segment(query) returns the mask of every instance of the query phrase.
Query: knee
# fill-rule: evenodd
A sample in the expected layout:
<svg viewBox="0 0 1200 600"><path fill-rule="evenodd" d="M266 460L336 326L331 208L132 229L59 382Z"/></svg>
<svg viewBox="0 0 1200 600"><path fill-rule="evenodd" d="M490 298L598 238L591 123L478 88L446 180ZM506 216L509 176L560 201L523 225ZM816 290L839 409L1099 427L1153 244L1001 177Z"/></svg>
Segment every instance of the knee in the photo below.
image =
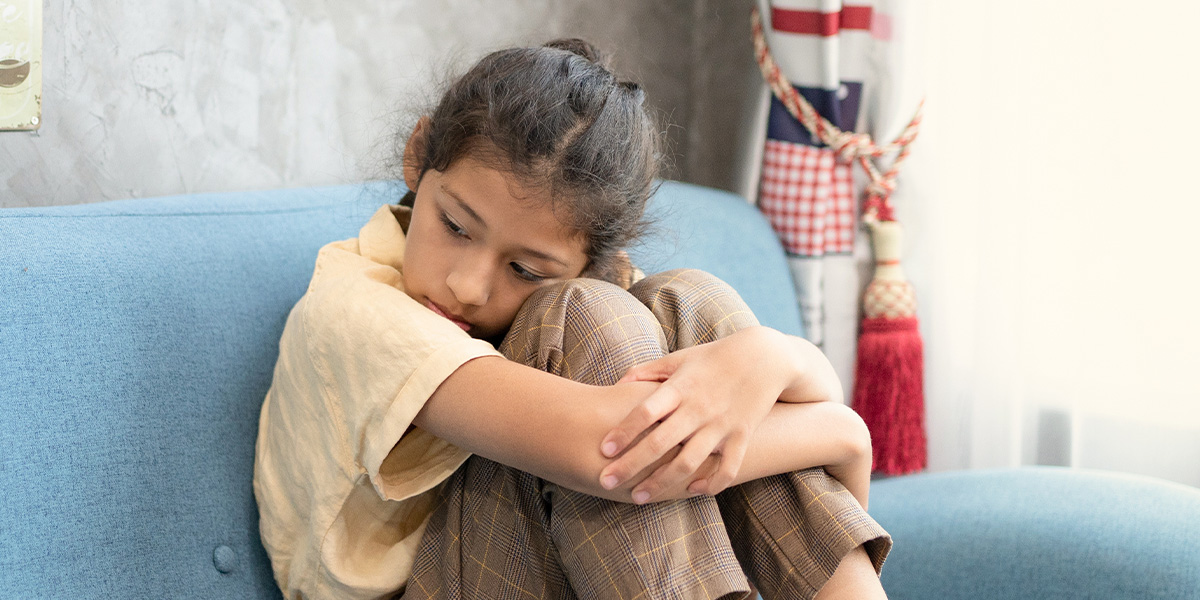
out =
<svg viewBox="0 0 1200 600"><path fill-rule="evenodd" d="M631 287L630 292L641 302L647 306L669 332L668 341L672 349L678 349L718 339L738 330L758 325L756 317L737 292L728 284L712 274L696 269L676 269L649 276Z"/></svg>
<svg viewBox="0 0 1200 600"><path fill-rule="evenodd" d="M738 305L744 304L739 295L730 285L714 275L705 271L689 268L682 268L662 272L646 277L630 288L630 292L646 305L653 307L655 303L667 303L677 306L685 306L701 304L708 301L717 300Z"/></svg>
<svg viewBox="0 0 1200 600"><path fill-rule="evenodd" d="M625 290L611 283L593 279L578 278L542 287L527 299L501 349L509 358L571 378L596 385L609 385L615 382L630 366L662 356L666 345L661 326L647 308Z"/></svg>
<svg viewBox="0 0 1200 600"><path fill-rule="evenodd" d="M618 327L615 331L625 330L631 333L640 331L641 321L654 322L645 306L627 291L612 283L591 278L578 278L555 284L542 291L543 295L535 300L535 310L554 315L555 320L561 319L568 330L574 330L584 335L593 335L595 330L609 323L615 323L625 326L634 325L634 327ZM654 331L659 329L655 323ZM559 317L553 313L562 313Z"/></svg>
<svg viewBox="0 0 1200 600"><path fill-rule="evenodd" d="M571 329L588 329L611 320L637 316L646 311L645 307L627 291L612 283L591 278L576 278L541 287L525 301L516 320L535 325L548 324L553 326L562 325Z"/></svg>
<svg viewBox="0 0 1200 600"><path fill-rule="evenodd" d="M725 282L709 272L693 268L679 268L660 272L648 276L639 281L637 285L653 287L678 288L712 285L721 285L729 287Z"/></svg>
<svg viewBox="0 0 1200 600"><path fill-rule="evenodd" d="M541 306L575 305L586 306L598 301L603 302L611 301L621 303L629 294L615 284L603 280L587 278L575 278L540 287L525 301L524 306L528 308L535 308Z"/></svg>

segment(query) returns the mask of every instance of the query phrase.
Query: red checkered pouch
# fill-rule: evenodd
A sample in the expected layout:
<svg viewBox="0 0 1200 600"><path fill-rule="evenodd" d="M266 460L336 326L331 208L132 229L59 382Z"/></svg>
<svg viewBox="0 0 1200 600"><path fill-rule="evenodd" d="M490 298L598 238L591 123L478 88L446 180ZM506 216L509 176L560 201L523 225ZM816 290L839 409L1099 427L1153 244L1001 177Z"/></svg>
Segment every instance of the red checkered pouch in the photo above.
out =
<svg viewBox="0 0 1200 600"><path fill-rule="evenodd" d="M767 138L765 145L759 199L759 206L779 235L784 246L790 254L801 256L821 256L827 254L848 254L852 252L855 222L852 178L850 164L837 162L833 150Z"/></svg>

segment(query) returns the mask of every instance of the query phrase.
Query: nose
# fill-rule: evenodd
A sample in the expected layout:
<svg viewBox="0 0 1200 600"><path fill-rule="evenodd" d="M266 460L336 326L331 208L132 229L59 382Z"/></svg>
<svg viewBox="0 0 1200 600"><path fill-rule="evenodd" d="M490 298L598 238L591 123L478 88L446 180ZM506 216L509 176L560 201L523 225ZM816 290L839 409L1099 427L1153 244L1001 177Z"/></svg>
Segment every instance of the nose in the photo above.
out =
<svg viewBox="0 0 1200 600"><path fill-rule="evenodd" d="M458 302L464 305L481 306L486 303L490 294L491 270L485 261L472 261L458 264L447 277L446 284Z"/></svg>

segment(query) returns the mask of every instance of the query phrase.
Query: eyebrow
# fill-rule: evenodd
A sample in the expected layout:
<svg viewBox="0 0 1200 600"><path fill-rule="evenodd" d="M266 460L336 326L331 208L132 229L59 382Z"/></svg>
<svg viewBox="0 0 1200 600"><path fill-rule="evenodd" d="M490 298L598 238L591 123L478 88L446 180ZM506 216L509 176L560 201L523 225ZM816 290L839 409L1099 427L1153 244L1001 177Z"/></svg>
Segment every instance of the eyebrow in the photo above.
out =
<svg viewBox="0 0 1200 600"><path fill-rule="evenodd" d="M482 227L486 230L487 226L486 222L455 192L444 185L441 186L442 191L451 197L468 216L478 223Z"/></svg>
<svg viewBox="0 0 1200 600"><path fill-rule="evenodd" d="M521 249L524 253L546 261L556 263L564 267L568 266L565 262L555 257L531 248L522 246Z"/></svg>
<svg viewBox="0 0 1200 600"><path fill-rule="evenodd" d="M487 223L455 192L444 185L441 186L442 191L452 198L465 213L485 230L488 229ZM569 266L566 262L554 256L526 246L520 246L519 250L523 253L532 257L559 264L565 268Z"/></svg>

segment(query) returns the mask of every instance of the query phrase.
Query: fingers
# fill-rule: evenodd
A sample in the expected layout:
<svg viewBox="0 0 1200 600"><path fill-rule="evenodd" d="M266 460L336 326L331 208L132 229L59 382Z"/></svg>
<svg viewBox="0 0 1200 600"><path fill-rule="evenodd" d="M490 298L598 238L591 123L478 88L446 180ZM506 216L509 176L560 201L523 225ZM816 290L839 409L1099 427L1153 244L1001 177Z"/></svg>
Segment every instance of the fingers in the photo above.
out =
<svg viewBox="0 0 1200 600"><path fill-rule="evenodd" d="M676 413L656 427L600 472L600 485L610 490L633 478L637 474L650 467L669 451L687 439L693 448L686 448L685 462L681 462L678 456L671 462L676 464L676 469L666 475L673 480L680 471L687 475L695 473L696 465L712 452L716 445L720 443L720 436L714 438L707 430L696 432L696 421L689 416ZM690 438L698 438L693 445ZM660 391L671 390L660 387Z"/></svg>
<svg viewBox="0 0 1200 600"><path fill-rule="evenodd" d="M649 467L672 449L696 432L696 426L692 419L675 414L661 423L629 448L601 472L601 485L607 489L614 489ZM677 404L678 400L674 392L664 386L656 394L663 393L672 395L670 403ZM646 403L650 403L653 398L647 398ZM717 441L708 447L710 451ZM640 407L633 412L640 412Z"/></svg>
<svg viewBox="0 0 1200 600"><path fill-rule="evenodd" d="M664 497L668 491L681 488L688 479L692 478L711 455L720 441L719 433L709 430L704 430L691 438L672 461L662 466L633 489L632 498L635 503L642 504L655 501Z"/></svg>
<svg viewBox="0 0 1200 600"><path fill-rule="evenodd" d="M622 383L636 381L665 381L676 369L679 363L679 356L672 354L662 358L640 364L630 368L617 383Z"/></svg>
<svg viewBox="0 0 1200 600"><path fill-rule="evenodd" d="M739 471L746 452L749 440L748 435L743 432L737 432L728 439L719 451L721 460L716 471L706 478L698 479L690 484L687 489L690 493L714 495L723 491L733 484Z"/></svg>
<svg viewBox="0 0 1200 600"><path fill-rule="evenodd" d="M663 385L636 407L612 430L602 440L601 451L604 456L611 458L623 452L630 443L658 421L664 419L678 408L681 396L672 388ZM671 446L667 446L664 451Z"/></svg>

